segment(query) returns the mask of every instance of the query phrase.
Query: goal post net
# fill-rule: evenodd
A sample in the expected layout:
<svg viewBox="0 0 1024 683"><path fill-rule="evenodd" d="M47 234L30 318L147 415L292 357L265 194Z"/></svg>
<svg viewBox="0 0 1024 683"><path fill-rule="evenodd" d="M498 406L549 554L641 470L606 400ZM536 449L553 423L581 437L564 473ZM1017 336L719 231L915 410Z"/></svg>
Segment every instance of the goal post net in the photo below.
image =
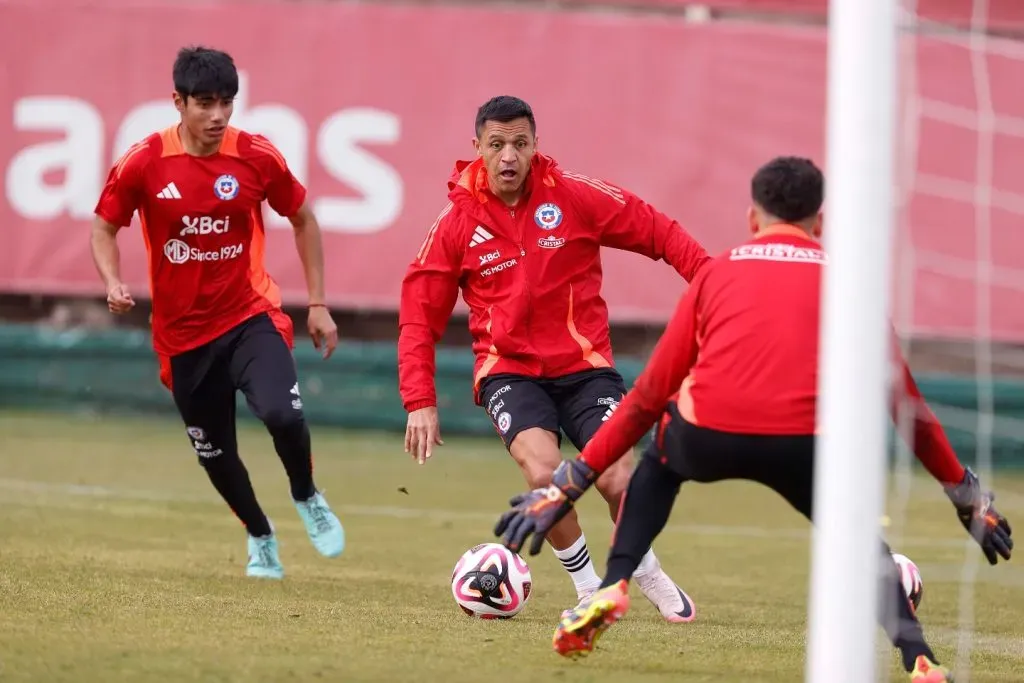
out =
<svg viewBox="0 0 1024 683"><path fill-rule="evenodd" d="M1024 656L1024 637L979 633L979 622L1000 585L1015 586L1021 578L1013 564L990 567L970 537L923 538L915 512L919 499L946 498L934 483L917 476L909 411L903 404L886 435L876 426L889 403L879 405L892 378L882 346L887 324L895 328L911 368L948 374L950 385L967 398L954 405L933 405L961 460L978 474L985 488L997 491L997 508L1010 519L1021 504L1020 478L1011 471L1024 443L1024 413L1020 410L1024 371L1024 306L1019 305L1024 291L1024 8L995 0L966 0L957 3L922 0L831 0L829 21L827 245L831 259L824 292L821 405L824 434L820 453L809 633L808 680L816 680L844 651L845 681L887 680L893 668L892 647L878 640L876 578L863 554L877 553L879 530L895 552L918 558L925 585L934 582L934 598L923 602L920 614L928 640L958 680L1003 680L985 676L985 665ZM952 532L962 531L951 508L947 522ZM895 455L891 470L884 459L891 447Z"/></svg>

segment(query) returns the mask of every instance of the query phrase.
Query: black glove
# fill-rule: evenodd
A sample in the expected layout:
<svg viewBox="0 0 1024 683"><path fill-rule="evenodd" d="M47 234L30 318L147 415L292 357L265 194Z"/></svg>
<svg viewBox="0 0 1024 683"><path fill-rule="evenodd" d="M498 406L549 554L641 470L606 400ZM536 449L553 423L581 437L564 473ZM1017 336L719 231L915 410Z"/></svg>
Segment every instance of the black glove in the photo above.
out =
<svg viewBox="0 0 1024 683"><path fill-rule="evenodd" d="M958 485L945 487L945 492L955 507L960 521L971 536L978 542L990 564L995 565L1000 555L1006 560L1010 559L1013 546L1010 526L1006 519L996 511L992 503L995 497L992 492L982 491L979 480L970 468L966 468L963 479Z"/></svg>
<svg viewBox="0 0 1024 683"><path fill-rule="evenodd" d="M562 461L553 474L551 485L515 497L510 500L511 510L506 511L499 519L494 530L496 536L504 535L503 544L511 551L518 552L532 532L534 536L529 555L538 555L549 530L562 519L597 478L598 474L582 461L578 460Z"/></svg>

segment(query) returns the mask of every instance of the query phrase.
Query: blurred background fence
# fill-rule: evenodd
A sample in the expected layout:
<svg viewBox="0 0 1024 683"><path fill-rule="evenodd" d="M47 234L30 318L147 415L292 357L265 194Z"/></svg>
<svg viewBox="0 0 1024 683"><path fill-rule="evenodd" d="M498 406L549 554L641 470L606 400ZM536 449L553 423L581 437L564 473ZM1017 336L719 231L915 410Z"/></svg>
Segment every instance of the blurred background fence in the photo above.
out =
<svg viewBox="0 0 1024 683"><path fill-rule="evenodd" d="M0 406L10 409L77 410L176 416L175 408L168 394L156 379L157 365L150 348L149 335L140 330L83 331L9 325L0 327ZM389 342L346 342L327 363L309 346L300 346L296 351L307 417L315 423L342 427L404 431L405 415L397 392L396 346ZM437 360L437 389L444 434L493 435L494 427L483 411L471 399L472 356L465 349L441 348ZM920 387L945 424L952 443L964 461L973 462L977 445L978 385L974 377L931 372L920 377ZM1024 436L1019 427L1024 414L1024 382L998 381L995 387L995 421L993 435L994 467L1024 467ZM643 368L642 360L626 357L618 365L630 384ZM247 421L253 419L239 396L239 416Z"/></svg>
<svg viewBox="0 0 1024 683"><path fill-rule="evenodd" d="M321 0L0 0L0 52L6 72L0 82L0 157L5 173L0 209L0 398L7 408L87 409L174 414L169 397L158 382L147 331L146 252L137 224L121 236L124 273L141 306L123 320L108 316L87 246L90 215L109 166L130 144L177 119L170 101L170 65L180 45L202 43L231 51L243 74L233 124L271 137L310 192L325 233L328 295L345 339L337 357L321 363L303 338L297 350L309 417L319 423L400 431L405 419L397 393L395 349L398 293L404 271L445 199L445 184L455 159L469 157L475 107L496 93L520 95L536 108L542 149L570 168L623 185L681 221L711 252L721 251L743 236L748 177L756 166L777 153L823 158L827 0L604 0L441 2L332 2ZM967 114L978 113L978 44L955 39L956 31L979 24L970 4L956 0L918 0L916 21L907 20L908 58L915 79L905 87L904 117L913 119L917 146L905 160L907 184L901 214L895 320L924 388L965 460L972 460L980 424L979 388L994 380L994 451L998 465L1024 465L1023 309L1020 305L1024 182L1016 154L996 155L989 169L977 168L977 147L984 142L1019 152L1019 136L983 128ZM635 377L685 285L670 268L627 253L605 251L605 286L619 362L628 381ZM492 427L470 396L471 361L461 301L438 354L438 387L445 433L491 434ZM997 119L1024 123L1021 52L986 48L980 57ZM269 216L267 262L301 331L305 287L286 223ZM991 40L1024 34L1024 2L989 0L984 24ZM981 224L971 192L984 171L1002 202ZM980 254L976 235L984 228L995 246Z"/></svg>

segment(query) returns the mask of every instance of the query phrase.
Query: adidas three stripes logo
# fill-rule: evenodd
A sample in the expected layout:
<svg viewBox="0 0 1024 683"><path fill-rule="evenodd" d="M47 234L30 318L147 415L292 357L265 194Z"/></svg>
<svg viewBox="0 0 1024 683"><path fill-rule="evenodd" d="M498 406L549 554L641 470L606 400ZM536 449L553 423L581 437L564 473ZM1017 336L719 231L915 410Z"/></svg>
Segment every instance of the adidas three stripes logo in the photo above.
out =
<svg viewBox="0 0 1024 683"><path fill-rule="evenodd" d="M182 197L174 182L171 182L160 191L156 196L161 199L181 199Z"/></svg>
<svg viewBox="0 0 1024 683"><path fill-rule="evenodd" d="M468 246L473 247L479 245L489 240L493 239L493 235L487 231L481 226L478 225L475 229L471 240Z"/></svg>
<svg viewBox="0 0 1024 683"><path fill-rule="evenodd" d="M589 564L590 560L588 548L585 544L576 554L569 558L560 560L565 569L571 573L579 571L584 568Z"/></svg>

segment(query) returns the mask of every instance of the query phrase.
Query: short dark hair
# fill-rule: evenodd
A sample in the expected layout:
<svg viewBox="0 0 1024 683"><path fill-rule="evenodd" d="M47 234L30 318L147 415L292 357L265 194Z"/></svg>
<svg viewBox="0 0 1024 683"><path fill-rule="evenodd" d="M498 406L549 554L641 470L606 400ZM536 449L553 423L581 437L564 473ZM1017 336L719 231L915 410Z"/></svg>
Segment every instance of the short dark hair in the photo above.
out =
<svg viewBox="0 0 1024 683"><path fill-rule="evenodd" d="M521 118L526 118L530 125L531 133L536 135L536 122L532 109L528 103L517 97L504 95L494 97L479 107L475 122L475 134L479 137L487 121L509 122Z"/></svg>
<svg viewBox="0 0 1024 683"><path fill-rule="evenodd" d="M751 194L753 202L771 216L792 223L800 222L814 217L820 212L824 197L824 178L822 173L812 161L806 158L791 156L781 156L770 161L757 170L751 181Z"/></svg>
<svg viewBox="0 0 1024 683"><path fill-rule="evenodd" d="M239 88L238 73L232 57L226 52L200 46L189 46L181 49L178 53L173 66L173 79L175 90L183 97L217 97L223 99L235 98Z"/></svg>

